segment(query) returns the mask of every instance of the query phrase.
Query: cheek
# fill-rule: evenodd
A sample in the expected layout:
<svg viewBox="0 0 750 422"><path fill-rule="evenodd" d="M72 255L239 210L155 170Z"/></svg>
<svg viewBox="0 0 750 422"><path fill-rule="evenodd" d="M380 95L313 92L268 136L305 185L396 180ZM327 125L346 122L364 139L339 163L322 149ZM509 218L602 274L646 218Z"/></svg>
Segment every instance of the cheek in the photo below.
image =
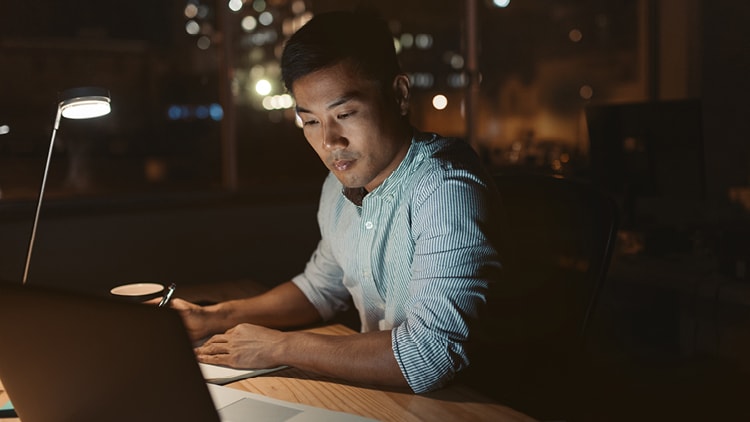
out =
<svg viewBox="0 0 750 422"><path fill-rule="evenodd" d="M317 143L317 139L315 131L310 129L305 128L304 130L303 128L303 135L310 146L315 147Z"/></svg>
<svg viewBox="0 0 750 422"><path fill-rule="evenodd" d="M323 158L324 151L322 146L322 142L321 142L316 138L314 133L309 133L305 130L304 135L306 140L308 144L315 152L319 157Z"/></svg>

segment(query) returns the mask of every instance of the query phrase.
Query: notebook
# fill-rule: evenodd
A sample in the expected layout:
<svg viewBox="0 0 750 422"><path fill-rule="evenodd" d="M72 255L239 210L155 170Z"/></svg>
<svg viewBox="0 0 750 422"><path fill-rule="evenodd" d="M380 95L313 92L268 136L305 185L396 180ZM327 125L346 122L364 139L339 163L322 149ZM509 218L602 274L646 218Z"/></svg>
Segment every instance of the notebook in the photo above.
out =
<svg viewBox="0 0 750 422"><path fill-rule="evenodd" d="M196 361L192 346L179 314L172 309L122 301L118 299L0 281L0 378L22 422L78 421L137 421L141 422L162 421L238 422L255 419L260 413L272 416L271 420L314 421L359 421L367 419L354 415L270 399L226 387L207 384Z"/></svg>

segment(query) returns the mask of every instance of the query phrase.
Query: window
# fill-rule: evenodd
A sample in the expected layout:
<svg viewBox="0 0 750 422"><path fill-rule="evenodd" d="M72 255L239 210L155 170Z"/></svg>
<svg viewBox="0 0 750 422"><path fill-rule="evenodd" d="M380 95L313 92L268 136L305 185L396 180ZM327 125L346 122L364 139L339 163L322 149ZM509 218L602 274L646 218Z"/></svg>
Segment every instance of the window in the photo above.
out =
<svg viewBox="0 0 750 422"><path fill-rule="evenodd" d="M98 1L60 2L45 0L34 2L12 2L2 19L3 91L0 106L0 200L35 199L47 150L58 92L74 86L97 85L111 90L113 114L97 120L61 122L46 191L59 197L102 196L182 191L241 190L281 185L319 184L326 172L294 123L293 101L281 86L278 60L285 39L315 13L352 6L349 1L281 0L178 0L158 2L130 0L117 9ZM645 99L648 87L645 1L564 1L509 1L505 8L488 1L477 1L477 49L479 90L472 141L489 166L530 165L561 173L575 171L585 160L587 141L583 108L587 103ZM417 1L377 1L380 12L390 22L398 52L413 85L412 114L415 127L454 136L466 136L467 63L465 1Z"/></svg>

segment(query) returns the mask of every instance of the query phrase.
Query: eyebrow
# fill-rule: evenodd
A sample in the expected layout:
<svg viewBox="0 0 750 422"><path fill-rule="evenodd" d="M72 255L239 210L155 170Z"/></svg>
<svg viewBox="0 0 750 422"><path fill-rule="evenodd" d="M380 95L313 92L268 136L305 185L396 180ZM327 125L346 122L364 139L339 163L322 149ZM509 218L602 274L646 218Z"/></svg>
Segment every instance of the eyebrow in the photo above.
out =
<svg viewBox="0 0 750 422"><path fill-rule="evenodd" d="M351 91L346 93L340 97L331 102L326 106L326 110L330 110L340 105L355 99L361 98L362 94L358 91ZM297 105L295 110L299 113L313 113L309 110L304 108Z"/></svg>

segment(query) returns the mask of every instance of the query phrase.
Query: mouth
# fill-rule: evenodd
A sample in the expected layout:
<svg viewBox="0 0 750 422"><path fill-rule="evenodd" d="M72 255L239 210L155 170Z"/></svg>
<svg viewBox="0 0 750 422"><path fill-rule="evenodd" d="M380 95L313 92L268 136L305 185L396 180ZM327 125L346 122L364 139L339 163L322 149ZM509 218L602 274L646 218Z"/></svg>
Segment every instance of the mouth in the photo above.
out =
<svg viewBox="0 0 750 422"><path fill-rule="evenodd" d="M345 171L352 167L355 161L351 159L341 159L337 160L333 160L331 164L332 169L333 169L337 171Z"/></svg>
<svg viewBox="0 0 750 422"><path fill-rule="evenodd" d="M328 161L330 169L335 171L342 172L351 169L357 161L357 157L353 154L349 153L335 153L329 157Z"/></svg>

